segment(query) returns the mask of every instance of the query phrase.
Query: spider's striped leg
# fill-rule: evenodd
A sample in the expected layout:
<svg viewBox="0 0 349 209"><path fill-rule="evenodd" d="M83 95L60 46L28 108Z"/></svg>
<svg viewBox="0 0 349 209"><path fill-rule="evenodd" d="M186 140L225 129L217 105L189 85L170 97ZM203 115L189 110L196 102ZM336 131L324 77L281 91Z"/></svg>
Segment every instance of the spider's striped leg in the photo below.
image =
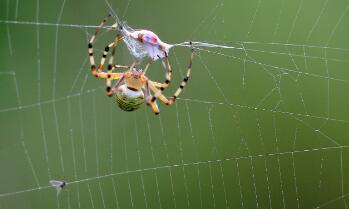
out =
<svg viewBox="0 0 349 209"><path fill-rule="evenodd" d="M114 59L116 48L115 43L114 46L112 48L112 53L110 57L109 56L108 67L108 73L111 73L112 71Z"/></svg>
<svg viewBox="0 0 349 209"><path fill-rule="evenodd" d="M115 82L116 83L112 86L114 87L111 87L110 91L107 92L107 95L111 97L112 96L113 96L117 88L121 85L123 80L124 80L125 77L123 76L121 76L121 78Z"/></svg>
<svg viewBox="0 0 349 209"><path fill-rule="evenodd" d="M110 14L106 16L96 30L90 40L88 46L88 50L89 58L91 66L91 73L94 75L96 75L96 67L93 52L93 44L95 40L98 33L103 26L107 20L111 15Z"/></svg>
<svg viewBox="0 0 349 209"><path fill-rule="evenodd" d="M165 55L165 61L162 62L166 71L165 87L164 85L163 87L164 89L168 87L170 82L171 82L172 74L172 65L171 67L169 59L166 51L165 53L164 51Z"/></svg>
<svg viewBox="0 0 349 209"><path fill-rule="evenodd" d="M124 78L124 73L113 73L97 72L96 75L96 77L101 78L108 80L112 81L110 80L117 80L116 84L112 87L111 86L107 86L107 94L108 96L112 96L114 94L115 90L121 83L121 82Z"/></svg>
<svg viewBox="0 0 349 209"><path fill-rule="evenodd" d="M186 84L189 79L191 73L192 67L192 61L194 57L194 50L192 47L191 51L189 63L187 73L182 82L177 90L174 94L172 98L168 101L170 102L166 104L169 105L173 103L182 91Z"/></svg>
<svg viewBox="0 0 349 209"><path fill-rule="evenodd" d="M154 82L149 80L149 87L154 94L153 96L150 95L149 99L149 103L154 102L155 102L157 98L158 98L166 104L170 103L169 102L169 100L162 94L162 90L158 89L155 85Z"/></svg>
<svg viewBox="0 0 349 209"><path fill-rule="evenodd" d="M163 90L167 88L169 85L171 81L172 77L172 67L171 67L167 53L167 52L164 51L165 57L165 59L162 59L162 63L165 70L165 81L164 83L154 82L153 82L156 86L157 87Z"/></svg>
<svg viewBox="0 0 349 209"><path fill-rule="evenodd" d="M96 77L105 79L116 80L120 79L124 74L125 73L110 73L102 72L98 72L97 74L96 72Z"/></svg>
<svg viewBox="0 0 349 209"><path fill-rule="evenodd" d="M194 56L194 52L193 48L190 57L190 59L187 73L180 85L180 86L176 91L171 99L167 99L162 93L162 89L157 89L153 82L150 81L149 84L150 89L154 92L154 94L151 100L151 102L156 100L157 97L167 105L169 105L173 103L182 91L186 84L189 79L192 67L192 61Z"/></svg>
<svg viewBox="0 0 349 209"><path fill-rule="evenodd" d="M107 72L109 76L112 72L112 67L113 69L112 65L114 60L115 51L116 47L115 49L115 43L114 46L112 48L112 53L109 59L108 66L108 72ZM112 81L110 77L107 77L106 80L106 90L108 93L111 89L111 85Z"/></svg>
<svg viewBox="0 0 349 209"><path fill-rule="evenodd" d="M157 115L161 112L160 111L158 107L157 101L155 100L154 102L150 102L150 105L156 115Z"/></svg>
<svg viewBox="0 0 349 209"><path fill-rule="evenodd" d="M112 48L112 53L110 59L109 57L108 68L108 73L111 73L113 66L117 66L118 65L113 65L115 54L116 47L120 44L119 43L126 37L122 37L118 34L115 40L107 46L106 46L103 54L102 56L101 63L103 66L105 61L106 55L107 55L110 48ZM104 57L104 61L103 59Z"/></svg>
<svg viewBox="0 0 349 209"><path fill-rule="evenodd" d="M110 57L109 56L108 69L108 74L109 76L112 72L114 66L113 65L116 48L116 47L123 38L118 35L114 42L105 47L105 49L102 56L101 63L99 66L98 71L99 72L101 72L105 61L105 59L107 55L110 48L112 48L112 53ZM106 91L107 91L109 95L109 93L111 89L112 80L111 77L107 76L106 80L106 84L107 86Z"/></svg>
<svg viewBox="0 0 349 209"><path fill-rule="evenodd" d="M145 100L147 105L150 105L155 114L157 115L161 112L160 111L157 104L156 99L155 100L151 100L151 94L149 86L151 85L150 82L152 82L148 80L146 81L145 94L146 92L145 96Z"/></svg>
<svg viewBox="0 0 349 209"><path fill-rule="evenodd" d="M111 47L112 48L116 48L119 44L122 39L124 39L124 37L119 37L118 35L117 39L105 47L100 63L98 67L98 72L101 72L104 66L105 61L108 53ZM110 71L112 69L112 65L110 64L111 68L110 66L110 69L108 65L108 71ZM113 57L112 60L113 62L114 56L111 56ZM115 55L115 52L113 49L114 53Z"/></svg>

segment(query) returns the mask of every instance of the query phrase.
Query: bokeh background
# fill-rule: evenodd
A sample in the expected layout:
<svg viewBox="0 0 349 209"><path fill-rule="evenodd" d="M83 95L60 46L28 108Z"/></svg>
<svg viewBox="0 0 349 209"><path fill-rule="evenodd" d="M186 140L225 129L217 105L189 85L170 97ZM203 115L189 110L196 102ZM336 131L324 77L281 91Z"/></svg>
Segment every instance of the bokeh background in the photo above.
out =
<svg viewBox="0 0 349 209"><path fill-rule="evenodd" d="M149 1L133 0L78 1L68 0L1 0L0 5L0 199L0 209L29 208L55 208L184 209L207 208L212 209L235 208L348 208L349 192L349 138L349 40L349 2L345 0L264 0ZM156 32L164 42L175 43L192 40L232 46L240 49L208 48L196 49L191 78L183 93L173 106L160 105L161 113L158 117L145 105L135 112L122 112L115 103L115 98L105 97L105 82L90 75L87 57L87 43L96 26L110 10L114 12L131 27L149 29ZM190 48L178 47L171 50L170 58L173 69L173 82L165 94L171 96L185 74L190 52ZM105 46L115 38L116 31L103 29L95 45L97 63ZM123 43L117 50L116 63L129 65L134 60ZM158 62L151 65L147 75L153 80L162 81L165 73ZM67 186L59 194L48 184L51 179L67 181Z"/></svg>

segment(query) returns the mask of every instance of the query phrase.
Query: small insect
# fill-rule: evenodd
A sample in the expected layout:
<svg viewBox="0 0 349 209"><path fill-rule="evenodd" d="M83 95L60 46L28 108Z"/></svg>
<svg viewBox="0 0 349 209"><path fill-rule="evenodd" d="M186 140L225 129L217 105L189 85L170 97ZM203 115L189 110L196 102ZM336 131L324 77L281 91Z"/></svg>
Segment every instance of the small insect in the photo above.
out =
<svg viewBox="0 0 349 209"><path fill-rule="evenodd" d="M126 37L129 37L141 43L144 49L147 53L150 58L155 61L155 60L164 58L166 55L164 54L168 54L170 49L173 45L168 44L160 40L160 38L154 32L147 30L136 30L131 32L125 29L123 29L123 33L124 33Z"/></svg>
<svg viewBox="0 0 349 209"><path fill-rule="evenodd" d="M65 187L66 183L65 181L50 180L49 182L51 186L55 188L57 192L57 195L59 195L60 191Z"/></svg>
<svg viewBox="0 0 349 209"><path fill-rule="evenodd" d="M182 91L188 80L191 72L192 62L194 55L194 50L192 49L187 73L180 86L174 94L173 98L167 99L162 93L163 90L168 87L171 81L172 69L166 51L162 51L164 58L162 60L166 73L165 72L166 78L164 83L159 83L148 79L145 75L150 63L145 66L144 70L135 67L137 63L135 61L131 66L119 65L113 65L116 46L126 37L118 35L114 41L105 47L99 66L96 68L93 52L93 44L100 29L105 23L107 19L107 16L99 26L90 40L88 46L88 51L91 67L91 73L96 77L105 79L107 87L106 86L107 95L112 96L116 93L116 102L121 109L125 111L132 111L138 109L145 101L153 110L155 114L159 114L160 111L155 99L159 99L167 105L171 105ZM110 48L112 51L111 55L109 59L107 72L103 72L103 67ZM127 72L116 73L112 71L115 69L127 69ZM112 80L116 80L116 82L112 85Z"/></svg>

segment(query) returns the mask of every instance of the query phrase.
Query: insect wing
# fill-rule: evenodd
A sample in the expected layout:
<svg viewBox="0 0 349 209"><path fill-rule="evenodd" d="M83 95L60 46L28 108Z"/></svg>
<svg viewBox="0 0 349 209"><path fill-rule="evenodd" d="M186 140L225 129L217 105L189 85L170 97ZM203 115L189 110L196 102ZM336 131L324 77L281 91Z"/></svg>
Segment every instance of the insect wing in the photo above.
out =
<svg viewBox="0 0 349 209"><path fill-rule="evenodd" d="M60 190L64 187L65 183L62 181L50 180L49 182L51 186L55 188L56 190Z"/></svg>

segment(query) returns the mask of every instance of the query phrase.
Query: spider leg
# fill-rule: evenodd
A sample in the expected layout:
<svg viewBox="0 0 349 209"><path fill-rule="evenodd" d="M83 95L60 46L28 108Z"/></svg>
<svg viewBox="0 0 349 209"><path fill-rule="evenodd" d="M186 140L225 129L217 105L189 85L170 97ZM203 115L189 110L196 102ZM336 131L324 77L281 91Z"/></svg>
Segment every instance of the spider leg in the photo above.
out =
<svg viewBox="0 0 349 209"><path fill-rule="evenodd" d="M172 65L171 67L167 52L163 52L165 53L165 60L166 64L165 66L164 61L162 62L165 68L166 72L166 77L165 84L164 88L167 88L168 87L170 82L171 82L172 74Z"/></svg>
<svg viewBox="0 0 349 209"><path fill-rule="evenodd" d="M111 16L110 14L105 17L96 30L90 40L88 46L88 53L91 66L91 73L94 75L96 75L96 67L93 52L93 44L95 40L98 33L105 23L106 23L107 19Z"/></svg>
<svg viewBox="0 0 349 209"><path fill-rule="evenodd" d="M112 48L112 53L110 57L109 56L108 67L108 74L111 74L114 66L113 65L116 48L117 46L123 38L124 37L120 37L120 35L117 35L117 38L112 43L105 47L105 49L102 56L101 62L98 68L98 73L102 72L102 70L105 60L106 57L110 48ZM111 76L107 76L106 81L107 88L106 89L106 90L108 94L111 88L112 79Z"/></svg>
<svg viewBox="0 0 349 209"><path fill-rule="evenodd" d="M154 102L150 102L150 105L153 110L155 114L156 115L157 115L161 112L160 111L158 107L157 101L155 100Z"/></svg>
<svg viewBox="0 0 349 209"><path fill-rule="evenodd" d="M117 37L112 43L105 47L98 69L96 68L94 56L93 51L93 44L95 41L96 37L100 30L106 22L107 20L111 15L110 14L106 16L98 27L91 38L88 45L88 51L91 67L91 73L96 76L97 71L100 72L102 71L106 57L110 48L113 47L113 51L112 53L114 56L115 52L115 48L120 42L125 37L121 37L118 35ZM109 59L109 64L111 65L114 59L114 57L113 55L110 61ZM112 70L113 66L108 67L108 70Z"/></svg>
<svg viewBox="0 0 349 209"><path fill-rule="evenodd" d="M117 80L121 78L124 74L125 73L110 73L102 72L98 72L97 74L96 72L96 77L110 80Z"/></svg>
<svg viewBox="0 0 349 209"><path fill-rule="evenodd" d="M157 82L153 81L152 81L152 83L155 87L159 88L163 87L165 90L165 87L163 86L166 86L162 83Z"/></svg>
<svg viewBox="0 0 349 209"><path fill-rule="evenodd" d="M166 51L164 51L165 57L165 59L162 59L162 63L165 70L165 82L163 83L155 82L157 87L163 90L167 88L169 85L171 81L172 77L172 66L170 64L168 56Z"/></svg>
<svg viewBox="0 0 349 209"><path fill-rule="evenodd" d="M131 66L121 65L113 65L112 67L112 71L114 69L129 69L130 67Z"/></svg>
<svg viewBox="0 0 349 209"><path fill-rule="evenodd" d="M115 56L115 50L114 50L119 44L122 39L124 39L124 37L122 37L118 36L114 41L105 47L100 63L98 67L98 72L101 72L104 66L105 60L110 49L111 48L113 48L113 52L111 53L114 53ZM108 70L109 72L112 68L112 65L109 60ZM114 57L112 54L111 62L112 60L113 62Z"/></svg>
<svg viewBox="0 0 349 209"><path fill-rule="evenodd" d="M154 94L151 100L151 102L153 102L158 98L162 101L167 105L173 104L173 103L182 91L186 84L189 79L192 67L192 62L194 55L194 51L193 48L190 57L190 59L186 76L184 78L179 87L174 94L174 95L172 98L168 99L162 94L163 89L160 87L160 89L157 89L155 84L151 81L149 81L149 85L150 89L154 92Z"/></svg>
<svg viewBox="0 0 349 209"><path fill-rule="evenodd" d="M155 102L157 98L158 98L166 104L170 103L169 102L169 100L163 95L161 90L155 87L154 82L149 80L149 88L150 88L153 93L154 91L154 95L149 98L149 102Z"/></svg>
<svg viewBox="0 0 349 209"><path fill-rule="evenodd" d="M151 105L150 106L156 115L157 115L161 112L160 111L157 104L156 100L151 100L151 94L149 86L150 86L149 82L151 81L147 80L146 82L145 91L145 100L147 105Z"/></svg>
<svg viewBox="0 0 349 209"><path fill-rule="evenodd" d="M165 79L166 79L164 83L163 83L152 81L153 85L154 85L158 88L161 88L162 90L166 89L171 81L172 73L172 68L171 66L166 52L164 52L166 55L166 59L161 61L164 67L166 73L165 74ZM147 64L144 70L144 74L146 73L148 68L150 64L151 63L147 63Z"/></svg>
<svg viewBox="0 0 349 209"><path fill-rule="evenodd" d="M108 73L111 73L113 66L114 59L116 48L116 44L113 45L112 49L112 53L110 57L109 56L108 67ZM117 42L117 39L115 39L114 44L115 42L116 40Z"/></svg>
<svg viewBox="0 0 349 209"><path fill-rule="evenodd" d="M115 40L106 47L101 60L101 64L104 65L105 57L104 57L103 57L105 53L105 56L106 56L110 48L112 48L112 53L109 59L108 66L108 72L111 73L113 66L113 62L114 60L116 47L119 45L120 41L124 39L124 37L122 37L118 34ZM104 60L102 59L104 58Z"/></svg>
<svg viewBox="0 0 349 209"><path fill-rule="evenodd" d="M113 86L114 87L109 88L111 87L108 88L107 86L107 95L109 96L113 96L116 90L121 84L125 77L123 76L118 80L117 80Z"/></svg>

